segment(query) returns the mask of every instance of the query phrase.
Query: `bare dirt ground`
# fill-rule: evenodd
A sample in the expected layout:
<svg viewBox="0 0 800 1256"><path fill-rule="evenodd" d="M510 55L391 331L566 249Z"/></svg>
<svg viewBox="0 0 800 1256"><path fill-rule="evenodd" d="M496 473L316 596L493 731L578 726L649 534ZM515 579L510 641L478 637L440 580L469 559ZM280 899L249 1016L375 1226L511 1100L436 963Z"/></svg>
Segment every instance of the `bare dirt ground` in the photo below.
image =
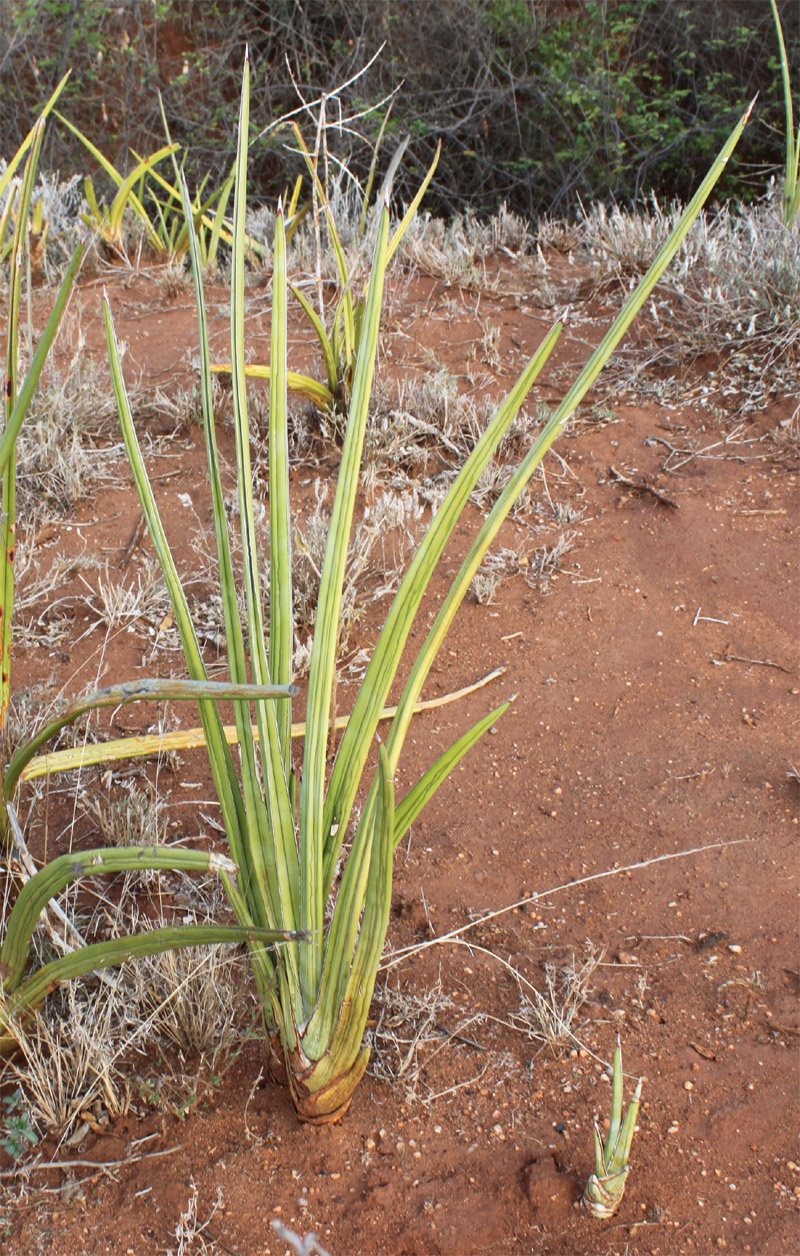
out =
<svg viewBox="0 0 800 1256"><path fill-rule="evenodd" d="M269 1225L274 1217L302 1234L313 1230L333 1256L534 1253L776 1256L800 1251L798 1113L797 772L798 473L796 452L780 437L797 401L776 396L765 411L739 414L736 398L716 395L706 362L684 378L677 404L653 404L602 380L501 537L505 572L489 603L466 602L424 696L437 696L503 667L503 675L465 701L418 716L402 773L407 783L480 714L513 694L512 708L446 783L398 852L388 947L374 1008L373 1064L342 1124L319 1130L297 1124L287 1094L265 1078L263 1047L253 1037L179 1109L135 1091L130 1112L68 1148L52 1135L32 1153L41 1166L24 1179L0 1151L9 1230L2 1251L131 1256L204 1252L273 1256L286 1250ZM507 268L495 293L466 291L421 277L395 279L381 371L387 383L445 366L466 390L500 398L551 322L551 312L520 294L522 279ZM58 640L30 631L15 651L15 683L77 694L88 684L181 667L163 615L109 632L100 612L96 569L65 569L37 596L36 619L57 601L68 622ZM194 336L191 292L164 297L158 272L105 275L130 378L171 395L189 379ZM116 484L39 529L28 579L49 569L57 553L99 557L107 578L134 583L147 560L148 542L136 538L138 507L122 460ZM141 410L140 433L160 440L150 467L179 562L191 563L190 529L210 522L201 432L162 410ZM621 1036L628 1093L645 1078L626 1199L614 1220L601 1225L574 1205L593 1166L592 1122L609 1114L609 1062ZM95 769L37 801L28 838L37 857L98 839L74 797L114 792L114 779ZM215 841L202 751L188 751L160 766L158 786L176 836ZM580 966L598 957L566 1046L548 1045L537 1035L527 982L544 992L546 967ZM572 304L560 349L528 405L555 400L611 319L614 295ZM72 309L88 336L85 356L102 361L99 279L82 285ZM335 475L335 446L294 468L299 509L309 509L315 478ZM253 288L249 321L253 358L267 359L268 294ZM477 509L459 532L422 618L435 606L478 517ZM127 707L115 714L109 735L152 727L156 709ZM227 357L223 287L211 293L216 353ZM404 955L403 949L460 928L459 938ZM294 346L290 366L316 362L307 338ZM358 624L356 645L370 641L380 607ZM131 1076L158 1066L158 1051L131 1060ZM348 710L353 685L341 684L338 709ZM560 559L546 554L565 535Z"/></svg>

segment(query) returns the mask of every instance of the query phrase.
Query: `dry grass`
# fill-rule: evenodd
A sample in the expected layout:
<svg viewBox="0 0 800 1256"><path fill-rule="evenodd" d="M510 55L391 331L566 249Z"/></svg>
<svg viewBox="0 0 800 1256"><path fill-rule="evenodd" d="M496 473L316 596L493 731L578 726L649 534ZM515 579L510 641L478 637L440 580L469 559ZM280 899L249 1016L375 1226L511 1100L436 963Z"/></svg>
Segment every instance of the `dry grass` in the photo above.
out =
<svg viewBox="0 0 800 1256"><path fill-rule="evenodd" d="M113 399L85 351L83 337L79 332L73 357L66 371L59 373L54 367L47 371L36 393L17 442L17 500L20 517L57 517L72 510L77 503L92 493L118 486L123 446L105 439L105 435L115 416Z"/></svg>
<svg viewBox="0 0 800 1256"><path fill-rule="evenodd" d="M503 206L498 213L488 220L481 220L471 214L457 215L448 221L419 213L410 226L401 246L401 254L406 262L427 274L448 284L457 283L462 286L487 287L485 271L481 265L488 258L501 252L516 260L528 257L533 249L533 240L526 221Z"/></svg>
<svg viewBox="0 0 800 1256"><path fill-rule="evenodd" d="M85 805L85 812L97 826L101 844L119 847L141 845L155 846L163 844L166 838L167 821L161 804L154 789L146 782L144 788L140 788L132 781L126 791L120 797L112 798L105 795L92 797Z"/></svg>
<svg viewBox="0 0 800 1256"><path fill-rule="evenodd" d="M355 528L349 549L340 615L339 650L342 657L348 652L354 627L374 603L391 595L399 586L408 555L414 549L422 508L412 488L403 492L385 491L371 504L366 506ZM317 599L321 570L328 537L330 516L326 503L327 489L320 480L315 485L316 505L304 524L295 526L293 553L294 622L297 627L295 669L299 673L307 668L305 639L311 636L316 619Z"/></svg>
<svg viewBox="0 0 800 1256"><path fill-rule="evenodd" d="M570 963L557 969L553 963L544 965L545 987L541 992L517 975L521 1002L518 1010L512 1017L512 1024L528 1036L546 1046L555 1054L566 1047L570 1047L578 1041L576 1035L579 1028L579 1015L588 997L591 979L605 952L588 943L583 960L576 961L574 954Z"/></svg>
<svg viewBox="0 0 800 1256"><path fill-rule="evenodd" d="M565 556L573 549L579 534L575 529L562 532L552 543L546 543L534 548L530 553L523 553L505 548L500 548L488 554L475 576L471 586L472 591L479 604L490 605L503 580L521 574L529 586L541 593L546 593L554 576L562 567Z"/></svg>
<svg viewBox="0 0 800 1256"><path fill-rule="evenodd" d="M19 1028L21 1051L1 1068L0 1085L17 1086L30 1124L35 1131L57 1130L62 1141L79 1142L89 1130L99 1131L131 1105L137 1095L150 1105L183 1115L202 1090L204 1077L222 1070L247 1033L248 1011L240 959L227 948L207 947L149 957L56 990L29 1023ZM38 963L46 962L65 949L75 945L181 921L199 924L225 918L219 879L151 872L119 877L112 888L103 878L83 880L80 911L74 891L67 890L43 916L33 940ZM83 795L82 809L95 821L104 839L111 844L153 844L164 841L167 827L154 789L131 786L128 793L109 804ZM8 858L2 885L8 890L13 878L29 872L24 841ZM159 1068L131 1062L144 1043L160 1043L164 1057ZM0 902L0 931L12 902L7 891Z"/></svg>
<svg viewBox="0 0 800 1256"><path fill-rule="evenodd" d="M19 1028L20 1054L3 1064L0 1081L19 1087L32 1123L38 1131L57 1130L62 1143L79 1127L105 1124L127 1111L131 1100L131 1086L122 1067L122 1057L127 1055L144 1027L131 1017L128 1001L114 988L103 985L93 991L75 983L51 995L47 1005L23 1028Z"/></svg>
<svg viewBox="0 0 800 1256"><path fill-rule="evenodd" d="M35 274L51 284L57 282L79 241L88 237L88 230L80 220L80 214L87 208L82 193L82 177L77 174L63 182L58 172L49 174L39 169L32 197L32 212L39 202L42 207L42 232L40 236L31 235L32 266ZM5 205L11 184L0 198L0 212ZM0 158L0 175L7 169L6 159ZM5 281L5 272L0 272L0 280Z"/></svg>
<svg viewBox="0 0 800 1256"><path fill-rule="evenodd" d="M465 1047L484 1049L467 1036L472 1027L486 1021L484 1013L474 1012L464 1017L456 1000L444 992L439 978L435 986L421 991L403 990L387 981L375 987L372 1010L377 1019L369 1023L365 1039L371 1050L368 1071L373 1077L403 1086L405 1102L427 1104L435 1097L427 1075L433 1060L445 1050L460 1050ZM454 1027L450 1028L446 1022L452 1018L456 1014Z"/></svg>
<svg viewBox="0 0 800 1256"><path fill-rule="evenodd" d="M107 631L127 630L151 635L168 614L171 604L161 572L155 559L145 558L132 576L116 577L107 566L96 577L96 589L85 577L81 578L88 591L83 600L93 619L87 633L101 627Z"/></svg>
<svg viewBox="0 0 800 1256"><path fill-rule="evenodd" d="M75 982L54 993L29 1024L19 1030L20 1052L2 1065L0 1084L18 1087L31 1126L36 1132L57 1131L60 1140L75 1145L91 1131L100 1132L138 1099L172 1114L184 1115L202 1091L205 1078L221 1072L242 1041L244 1012L242 988L233 975L239 964L218 948L198 948L125 965L109 983L93 988ZM171 1050L170 1056L142 1066L143 1044L156 1042Z"/></svg>
<svg viewBox="0 0 800 1256"><path fill-rule="evenodd" d="M395 394L379 393L366 438L364 459L367 484L383 480L396 487L406 485L410 479L418 488L421 497L436 510L450 484L477 443L495 412L496 406L489 400L478 400L459 391L458 379L443 367L416 379L405 380ZM527 451L541 425L542 413L538 406L533 413L522 410L503 438L495 456L483 471L471 496L472 502L482 511L488 510L500 494L508 476L508 466ZM514 507L514 515L524 513L530 506L530 491L526 489Z"/></svg>
<svg viewBox="0 0 800 1256"><path fill-rule="evenodd" d="M674 263L661 282L650 308L651 324L646 347L622 350L623 375L632 391L636 391L636 374L645 366L668 367L690 363L703 354L721 355L722 371L719 387L729 395L740 395L740 406L764 406L769 395L781 390L795 396L800 388L800 233L787 228L781 220L778 193L774 191L753 206L724 207L715 214L704 213L695 222ZM655 201L631 211L595 205L578 226L581 250L593 263L596 273L631 288L648 267L681 213L677 204L664 209Z"/></svg>
<svg viewBox="0 0 800 1256"><path fill-rule="evenodd" d="M183 1059L201 1056L211 1069L240 1042L245 1010L243 968L230 947L205 947L166 952L141 961L133 972L139 1006L149 1019L158 1039L172 1043ZM191 913L183 919L194 919Z"/></svg>

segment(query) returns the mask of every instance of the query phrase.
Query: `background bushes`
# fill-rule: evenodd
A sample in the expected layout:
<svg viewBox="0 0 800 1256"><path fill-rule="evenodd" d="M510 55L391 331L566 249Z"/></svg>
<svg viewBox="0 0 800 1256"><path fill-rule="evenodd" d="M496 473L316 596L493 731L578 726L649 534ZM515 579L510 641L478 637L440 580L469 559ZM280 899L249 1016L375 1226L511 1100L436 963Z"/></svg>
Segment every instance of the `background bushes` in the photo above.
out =
<svg viewBox="0 0 800 1256"><path fill-rule="evenodd" d="M144 154L163 141L156 91L162 91L172 136L184 145L191 178L229 173L233 152L232 130L243 46L249 42L254 73L252 172L262 196L275 196L301 165L284 151L287 133L258 132L300 102L333 90L364 66L383 43L383 53L327 110L330 122L378 103L400 84L387 128L393 142L409 132L414 141L400 177L415 185L440 136L445 148L427 204L437 210L494 211L501 201L526 214L571 213L580 201L609 197L626 202L646 191L685 197L749 99L759 90L758 115L740 144L735 171L719 187L719 196L760 194L769 171L783 163L783 110L772 15L767 0L362 0L45 0L0 0L0 129L3 151L13 152L65 68L74 70L62 110L124 169L131 145ZM388 108L386 103L345 129L329 132L330 147L360 176L367 172L372 141ZM87 155L62 127L49 129L44 163L64 176L87 169ZM792 0L779 0L786 42L796 76L800 42L800 7Z"/></svg>

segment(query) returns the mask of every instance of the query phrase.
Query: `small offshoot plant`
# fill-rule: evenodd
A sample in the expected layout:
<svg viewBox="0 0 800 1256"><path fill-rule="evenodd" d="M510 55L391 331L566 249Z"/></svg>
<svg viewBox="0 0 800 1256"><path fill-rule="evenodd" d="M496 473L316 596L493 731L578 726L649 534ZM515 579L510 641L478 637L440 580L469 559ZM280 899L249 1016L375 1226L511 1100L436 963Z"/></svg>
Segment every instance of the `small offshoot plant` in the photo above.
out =
<svg viewBox="0 0 800 1256"><path fill-rule="evenodd" d="M83 189L88 210L81 216L84 224L94 230L112 252L125 256L125 214L130 212L154 256L181 262L188 252L190 230L196 233L200 258L205 269L211 270L216 263L220 242L231 244L230 223L226 215L234 178L233 172L211 192L207 191L208 175L203 177L191 202L191 219L184 218L179 176L175 156L181 145L172 142L162 102L159 100L167 143L144 159L132 148L135 165L125 176L82 131L56 110L56 115L86 148L117 189L110 204L99 202L92 178L85 177ZM307 209L297 207L302 179L297 179L287 216L290 223L287 234L296 229ZM176 177L171 184L155 167L169 155L172 159ZM247 243L250 252L261 255L263 251L257 240L248 236Z"/></svg>
<svg viewBox="0 0 800 1256"><path fill-rule="evenodd" d="M347 411L364 329L368 283L357 296L353 292L358 281L357 263L350 268L327 193L318 172L318 142L314 155L309 151L299 127L294 123L293 131L308 170L318 203L324 212L325 226L338 271L340 291L327 329L323 320L323 310L317 311L299 287L292 285L291 290L311 325L322 353L326 377L325 384L303 373L286 371L287 389L305 396L319 408L343 414ZM388 243L384 265L388 265L409 227L433 177L441 150L440 143L425 177ZM245 366L246 376L270 380L271 365L251 363ZM297 221L295 192L288 214L283 214L286 243ZM379 144L375 148L373 164L362 207L362 236L365 230L369 191ZM403 144L395 153L383 186L391 186L391 174L405 151ZM229 373L231 364L214 364L213 371Z"/></svg>
<svg viewBox="0 0 800 1256"><path fill-rule="evenodd" d="M612 1080L612 1106L609 1128L604 1142L596 1123L594 1129L595 1153L595 1172L590 1175L582 1201L594 1216L605 1221L614 1215L622 1201L629 1170L629 1157L638 1114L642 1088L641 1078L637 1083L633 1098L628 1107L623 1122L623 1081L621 1048L618 1043L614 1056Z"/></svg>
<svg viewBox="0 0 800 1256"><path fill-rule="evenodd" d="M392 602L329 771L330 737L342 595L377 353L384 278L391 247L389 198L378 204L376 241L366 291L326 550L321 572L307 694L304 749L299 772L293 763L290 703L254 696L255 726L245 695L234 702L240 771L236 773L215 706L203 702L204 736L230 849L241 873L224 881L237 921L244 928L272 929L292 938L279 950L250 944L249 956L264 1015L271 1071L288 1082L299 1118L316 1123L337 1120L346 1109L369 1060L363 1035L389 918L394 850L431 796L465 754L504 712L507 702L482 718L439 757L401 800L395 797L395 774L417 700L451 623L489 547L536 467L596 378L673 257L723 169L750 115L747 110L662 249L602 341L504 486L473 542L412 664L385 742L376 738L379 721L428 584L474 488L559 338L558 324L546 336L469 454L421 541ZM193 232L189 236L199 327L200 388L231 684L276 685L285 693L292 682L293 632L287 393L287 277L284 216L279 207L275 226L269 382L269 610L262 606L253 494L245 360L245 243L249 68L246 58L240 106L232 236L231 363L242 581L246 614L241 623L215 430L208 332L200 261ZM172 603L190 677L196 685L208 684L202 654L141 452L125 387L110 305L104 302L104 317L114 391L134 480ZM185 180L181 195L187 222L193 212Z"/></svg>
<svg viewBox="0 0 800 1256"><path fill-rule="evenodd" d="M288 698L290 686L209 684L205 681L138 681L104 688L75 700L20 745L9 745L6 730L11 691L11 651L15 585L14 576L16 517L16 443L70 295L84 252L79 245L65 272L50 315L23 377L20 370L20 303L25 265L31 202L46 119L63 84L63 79L0 181L1 194L24 157L26 166L15 192L16 214L9 269L3 416L4 424L0 444L0 475L2 479L2 513L0 519L0 805L0 847L12 883L13 846L21 840L14 822L13 801L21 773L34 756L66 726L97 707L168 696L197 701L209 720L218 719L213 699L239 696ZM8 915L0 944L0 1055L16 1049L26 1021L51 990L60 983L132 958L199 943L240 942L246 939L254 946L286 940L286 931L253 927L205 925L163 929L96 942L28 972L33 935L43 910L54 896L82 877L145 868L197 871L211 870L228 879L238 870L231 858L207 852L145 845L73 852L54 859L24 882Z"/></svg>

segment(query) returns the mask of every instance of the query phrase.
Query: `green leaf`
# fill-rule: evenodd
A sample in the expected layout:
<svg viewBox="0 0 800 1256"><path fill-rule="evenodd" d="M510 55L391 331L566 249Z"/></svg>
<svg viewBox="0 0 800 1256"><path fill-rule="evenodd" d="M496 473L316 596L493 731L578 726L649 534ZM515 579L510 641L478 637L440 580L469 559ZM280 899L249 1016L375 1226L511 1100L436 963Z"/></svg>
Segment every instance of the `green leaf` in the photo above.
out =
<svg viewBox="0 0 800 1256"><path fill-rule="evenodd" d="M394 847L396 847L432 796L465 755L505 712L511 703L505 702L483 717L438 758L417 783L406 795L397 807L395 821Z"/></svg>
<svg viewBox="0 0 800 1256"><path fill-rule="evenodd" d="M4 399L6 427L14 416L14 408L17 402L20 298L24 248L36 170L42 143L45 121L41 117L33 128L30 147L19 192L17 215L12 247L9 281ZM15 510L16 471L14 449L14 440L10 440L2 477L2 520L0 524L0 641L0 730L4 729L10 697L11 643L14 597Z"/></svg>
<svg viewBox="0 0 800 1256"><path fill-rule="evenodd" d="M346 832L351 810L376 730L380 713L384 706L417 612L433 572L474 488L552 351L560 333L561 325L556 325L548 334L497 411L454 481L409 566L389 610L340 744L327 794L323 824L326 840L325 884L329 887L341 843Z"/></svg>
<svg viewBox="0 0 800 1256"><path fill-rule="evenodd" d="M343 584L377 349L388 230L388 211L384 209L375 249L362 339L353 384L348 421L321 576L308 688L305 748L300 793L301 927L314 932L322 929L327 890L322 883L322 862L326 835L323 831L323 814L327 743L336 661ZM320 977L321 951L311 946L301 953L301 982L308 1007L313 1006Z"/></svg>
<svg viewBox="0 0 800 1256"><path fill-rule="evenodd" d="M191 230L188 234L191 266L194 281L200 345L200 382L203 425L212 502L229 667L233 681L244 683L247 679L246 658L238 605L216 439L208 329L197 235ZM264 830L267 824L266 813L254 765L254 745L249 709L238 701L234 707L241 761L252 766L243 775L244 797L242 811L237 810L232 817L238 827L228 831L229 842L241 869L249 915L261 924L267 919L267 905L259 892L265 877L262 869L257 877L254 868L249 826ZM186 180L181 176L181 195L184 214L187 224L191 221L192 210Z"/></svg>
<svg viewBox="0 0 800 1256"><path fill-rule="evenodd" d="M263 947L290 940L302 940L302 935L285 931L252 927L213 925L182 925L131 935L125 935L81 948L45 965L39 969L4 1000L0 1000L0 1032L0 1050L6 1049L16 1036L15 1025L40 1004L57 985L128 961L172 950L211 944L238 944L244 942L250 947Z"/></svg>
<svg viewBox="0 0 800 1256"><path fill-rule="evenodd" d="M10 413L7 418L0 444L0 473L4 472L14 450L17 438L59 327L84 255L84 245L78 245L65 272L54 304Z"/></svg>
<svg viewBox="0 0 800 1256"><path fill-rule="evenodd" d="M609 330L535 442L532 448L513 473L482 527L449 590L425 642L417 657L402 695L387 742L390 761L394 771L410 722L412 713L425 680L458 608L485 554L525 485L609 359L680 246L720 175L750 116L751 105L736 127L646 274L628 299Z"/></svg>
<svg viewBox="0 0 800 1256"><path fill-rule="evenodd" d="M311 322L321 347L325 364L327 383L331 398L331 405L338 392L338 359L321 319L303 293L292 284L291 290Z"/></svg>
<svg viewBox="0 0 800 1256"><path fill-rule="evenodd" d="M0 176L0 200L3 195L19 164L34 141L38 127L40 128L53 108L71 74L71 69L64 74L46 103L34 125Z"/></svg>
<svg viewBox="0 0 800 1256"><path fill-rule="evenodd" d="M437 145L435 154L424 180L394 233L389 245L387 257L387 265L393 256L407 230L432 179L437 166L441 151L442 145L441 139Z"/></svg>
<svg viewBox="0 0 800 1256"><path fill-rule="evenodd" d="M136 433L122 373L118 348L108 301L104 298L103 311L112 382L126 450L140 502L170 598L189 673L191 679L206 681L208 677L186 599L163 527L149 480ZM230 840L236 842L236 835L247 833L247 819L238 781L218 710L212 701L202 700L199 704L199 711L224 824ZM245 853L232 846L234 857L240 865L246 864Z"/></svg>
<svg viewBox="0 0 800 1256"><path fill-rule="evenodd" d="M394 784L385 747L379 743L378 791L371 836L368 877L362 898L363 910L353 920L341 895L337 897L317 1005L304 1036L304 1048L313 1059L325 1050L315 1072L315 1084L322 1086L350 1067L359 1052L389 921L395 829ZM356 924L358 937L354 956L349 948ZM343 989L341 978L345 972L347 979Z"/></svg>
<svg viewBox="0 0 800 1256"><path fill-rule="evenodd" d="M270 680L259 577L251 466L246 388L244 323L245 301L244 273L247 163L247 146L249 130L249 58L245 57L237 142L232 263L231 320L231 360L240 528L251 669L254 680L262 684ZM268 825L250 834L253 861L259 881L259 891L265 902L273 901L278 918L272 921L294 928L298 917L299 879L293 815L288 780L288 764L283 760L275 706L270 703L257 703L256 710L267 809ZM245 781L252 775L251 788L257 787L255 763L242 758L242 770Z"/></svg>
<svg viewBox="0 0 800 1256"><path fill-rule="evenodd" d="M235 872L237 866L225 857L211 852L169 847L160 848L152 845L115 848L99 848L66 854L54 859L27 881L20 891L9 917L0 954L0 977L5 994L17 987L21 981L30 942L42 911L48 902L68 885L83 877L142 869Z"/></svg>
<svg viewBox="0 0 800 1256"><path fill-rule="evenodd" d="M275 228L272 292L268 445L269 467L270 567L269 672L274 683L288 685L292 677L293 640L291 542L291 525L289 495L289 460L287 394L287 325L286 263L283 213L279 205ZM276 715L280 754L284 763L289 763L291 756L291 706L287 704Z"/></svg>

